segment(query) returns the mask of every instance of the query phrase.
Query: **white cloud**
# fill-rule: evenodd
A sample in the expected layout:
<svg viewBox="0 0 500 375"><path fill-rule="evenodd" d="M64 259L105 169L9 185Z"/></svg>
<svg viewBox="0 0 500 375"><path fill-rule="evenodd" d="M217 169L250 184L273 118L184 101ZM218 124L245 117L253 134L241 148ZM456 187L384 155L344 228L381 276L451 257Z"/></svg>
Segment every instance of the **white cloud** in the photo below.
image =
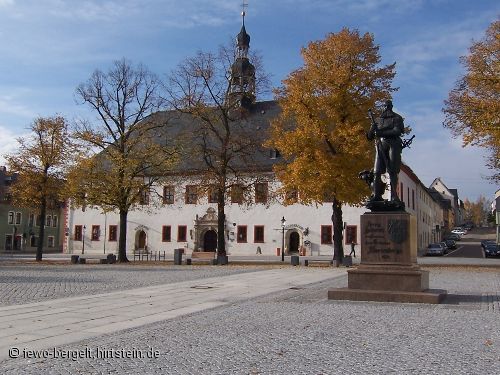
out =
<svg viewBox="0 0 500 375"><path fill-rule="evenodd" d="M403 38L399 44L394 44L392 47L385 49L389 60L397 62L397 69L403 80L409 81L421 78L429 74L439 74L439 72L432 71L433 62L448 60L447 64L450 66L449 73L455 75L459 68L458 60L460 56L466 55L473 39L478 39L482 37L484 33L484 24L489 22L492 15L488 12L476 15L474 18L467 18L455 23L444 23L438 27L433 27L429 29L422 28L421 31Z"/></svg>
<svg viewBox="0 0 500 375"><path fill-rule="evenodd" d="M0 7L5 7L9 6L14 5L14 0L0 0Z"/></svg>
<svg viewBox="0 0 500 375"><path fill-rule="evenodd" d="M403 158L414 171L424 184L427 186L437 177L441 177L448 187L453 188L457 188L461 199L468 198L474 200L481 194L490 198L496 189L495 185L490 183L484 178L492 174L485 165L484 158L486 154L485 150L475 147L470 147L462 148L461 143L461 139L435 137L426 139L416 138L410 149L403 150Z"/></svg>
<svg viewBox="0 0 500 375"><path fill-rule="evenodd" d="M16 135L10 130L7 127L0 125L0 134L3 134L0 138L0 165L5 165L5 161L4 156L9 153L15 151L18 145L17 140L16 140L19 136L19 134Z"/></svg>
<svg viewBox="0 0 500 375"><path fill-rule="evenodd" d="M0 95L0 114L5 114L28 118L33 117L33 112L19 101L19 95Z"/></svg>

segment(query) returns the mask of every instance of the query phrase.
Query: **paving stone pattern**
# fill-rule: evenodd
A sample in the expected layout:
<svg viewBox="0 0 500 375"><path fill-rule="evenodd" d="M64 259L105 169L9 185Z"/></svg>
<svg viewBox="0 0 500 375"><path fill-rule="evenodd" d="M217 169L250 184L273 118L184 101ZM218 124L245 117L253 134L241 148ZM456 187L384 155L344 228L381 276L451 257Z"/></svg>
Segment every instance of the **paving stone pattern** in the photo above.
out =
<svg viewBox="0 0 500 375"><path fill-rule="evenodd" d="M146 286L164 284L246 272L253 272L259 269L250 267L182 266L166 266L106 265L14 265L0 266L0 306L29 303L65 297L98 294L120 290L138 288Z"/></svg>
<svg viewBox="0 0 500 375"><path fill-rule="evenodd" d="M345 286L347 278L339 278L298 289L277 293L163 322L124 331L71 345L64 349L80 350L86 348L146 349L151 348L162 351L159 359L126 360L122 359L38 360L8 360L0 364L3 374L37 374L41 373L62 374L283 374L500 374L500 318L498 304L500 297L500 271L496 270L436 269L431 270L431 287L448 289L450 296L442 305L371 303L326 300L328 288ZM491 300L496 307L490 310Z"/></svg>

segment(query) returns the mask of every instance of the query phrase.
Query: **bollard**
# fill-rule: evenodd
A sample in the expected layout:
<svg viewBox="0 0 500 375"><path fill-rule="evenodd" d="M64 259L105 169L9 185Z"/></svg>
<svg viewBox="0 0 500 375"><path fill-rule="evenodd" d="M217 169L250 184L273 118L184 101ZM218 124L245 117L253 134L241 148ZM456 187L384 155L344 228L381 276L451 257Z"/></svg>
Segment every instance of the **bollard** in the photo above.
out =
<svg viewBox="0 0 500 375"><path fill-rule="evenodd" d="M347 267L351 267L353 265L352 260L352 256L346 255L345 257L344 255L342 262L343 266Z"/></svg>
<svg viewBox="0 0 500 375"><path fill-rule="evenodd" d="M107 260L108 264L112 264L116 263L116 255L112 254L108 254L107 256ZM135 257L134 255L134 259L135 261Z"/></svg>
<svg viewBox="0 0 500 375"><path fill-rule="evenodd" d="M174 249L174 265L182 265L182 261L183 249Z"/></svg>
<svg viewBox="0 0 500 375"><path fill-rule="evenodd" d="M79 255L72 255L71 258L71 263L73 264L77 264L79 259Z"/></svg>
<svg viewBox="0 0 500 375"><path fill-rule="evenodd" d="M292 255L291 258L291 265L296 266L300 265L299 264L299 256L295 255Z"/></svg>
<svg viewBox="0 0 500 375"><path fill-rule="evenodd" d="M228 263L228 256L226 255L218 255L217 258L217 263L220 265L227 265Z"/></svg>

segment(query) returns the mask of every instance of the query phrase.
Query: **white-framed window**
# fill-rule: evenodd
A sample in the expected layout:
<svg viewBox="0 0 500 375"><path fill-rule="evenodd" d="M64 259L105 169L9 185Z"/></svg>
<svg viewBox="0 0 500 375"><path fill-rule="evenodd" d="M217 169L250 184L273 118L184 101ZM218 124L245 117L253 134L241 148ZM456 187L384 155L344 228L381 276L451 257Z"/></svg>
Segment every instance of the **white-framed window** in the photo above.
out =
<svg viewBox="0 0 500 375"><path fill-rule="evenodd" d="M54 246L54 236L48 236L47 241L47 245L49 248L53 248Z"/></svg>
<svg viewBox="0 0 500 375"><path fill-rule="evenodd" d="M20 225L21 223L22 216L21 212L16 212L15 217L15 223L16 225Z"/></svg>
<svg viewBox="0 0 500 375"><path fill-rule="evenodd" d="M52 219L52 225L55 229L57 227L58 221L58 216L56 215L54 215Z"/></svg>
<svg viewBox="0 0 500 375"><path fill-rule="evenodd" d="M51 215L47 215L46 218L46 224L45 222L46 227L51 227L52 223L52 217Z"/></svg>
<svg viewBox="0 0 500 375"><path fill-rule="evenodd" d="M13 225L14 223L14 213L13 211L9 211L8 214L8 224Z"/></svg>

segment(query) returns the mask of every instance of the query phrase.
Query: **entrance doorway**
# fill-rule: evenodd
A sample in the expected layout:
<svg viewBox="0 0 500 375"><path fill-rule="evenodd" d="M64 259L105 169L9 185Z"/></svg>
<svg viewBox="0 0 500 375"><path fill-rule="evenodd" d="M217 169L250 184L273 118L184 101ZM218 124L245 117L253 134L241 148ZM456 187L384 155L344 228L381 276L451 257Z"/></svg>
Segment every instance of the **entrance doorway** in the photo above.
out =
<svg viewBox="0 0 500 375"><path fill-rule="evenodd" d="M204 240L204 251L209 251L213 252L216 251L217 245L217 233L213 230L208 230L204 235L203 242Z"/></svg>
<svg viewBox="0 0 500 375"><path fill-rule="evenodd" d="M138 234L138 240L137 245L138 249L145 249L146 247L146 234L142 229Z"/></svg>
<svg viewBox="0 0 500 375"><path fill-rule="evenodd" d="M21 250L22 242L22 236L18 235L14 238L14 250Z"/></svg>
<svg viewBox="0 0 500 375"><path fill-rule="evenodd" d="M296 253L299 251L299 247L300 237L298 233L294 231L295 232L290 233L289 246L289 253Z"/></svg>
<svg viewBox="0 0 500 375"><path fill-rule="evenodd" d="M12 250L13 235L6 235L5 240L5 250Z"/></svg>

